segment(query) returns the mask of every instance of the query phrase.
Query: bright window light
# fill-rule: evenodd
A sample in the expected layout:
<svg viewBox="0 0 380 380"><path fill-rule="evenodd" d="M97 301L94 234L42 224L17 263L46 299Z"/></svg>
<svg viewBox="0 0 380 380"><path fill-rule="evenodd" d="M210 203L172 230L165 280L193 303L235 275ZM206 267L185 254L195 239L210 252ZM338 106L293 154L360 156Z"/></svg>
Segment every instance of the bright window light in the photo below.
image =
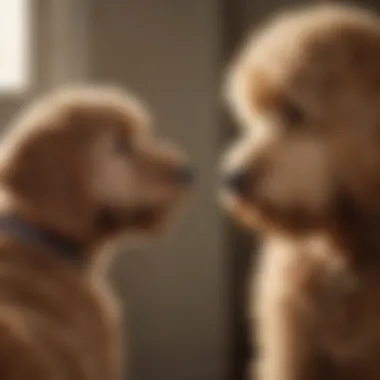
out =
<svg viewBox="0 0 380 380"><path fill-rule="evenodd" d="M26 90L29 84L30 59L29 55L30 35L29 23L30 19L30 2L34 0L0 0L0 93L18 92L22 92Z"/></svg>

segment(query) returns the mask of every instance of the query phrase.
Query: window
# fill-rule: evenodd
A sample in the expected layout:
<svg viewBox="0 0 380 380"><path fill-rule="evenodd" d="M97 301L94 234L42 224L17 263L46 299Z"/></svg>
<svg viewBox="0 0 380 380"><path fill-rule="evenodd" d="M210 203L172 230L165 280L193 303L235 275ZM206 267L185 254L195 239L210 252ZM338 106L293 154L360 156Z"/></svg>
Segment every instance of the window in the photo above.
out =
<svg viewBox="0 0 380 380"><path fill-rule="evenodd" d="M31 32L30 27L30 2L34 0L0 0L0 95L4 94L24 92L30 84L30 36Z"/></svg>
<svg viewBox="0 0 380 380"><path fill-rule="evenodd" d="M87 76L87 48L88 10L91 0L0 0L0 133L25 105L35 98L57 86L72 81L80 81Z"/></svg>

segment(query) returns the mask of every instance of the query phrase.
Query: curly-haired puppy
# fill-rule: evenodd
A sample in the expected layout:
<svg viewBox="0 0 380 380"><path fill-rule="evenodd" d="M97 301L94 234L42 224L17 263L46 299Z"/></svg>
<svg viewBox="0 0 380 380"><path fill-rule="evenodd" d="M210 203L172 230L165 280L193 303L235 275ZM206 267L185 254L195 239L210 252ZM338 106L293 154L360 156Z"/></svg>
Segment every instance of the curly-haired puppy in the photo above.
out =
<svg viewBox="0 0 380 380"><path fill-rule="evenodd" d="M160 141L153 135L146 108L132 96L113 87L63 89L32 105L9 128L0 145L0 379L5 380L106 380L119 379L119 339L117 306L105 285L103 257L110 254L101 248L122 235L130 233L150 234L159 230L180 198L191 177L183 158L173 147Z"/></svg>
<svg viewBox="0 0 380 380"><path fill-rule="evenodd" d="M227 96L233 111L242 127L241 142L236 142L224 158L223 167L224 177L223 196L225 207L238 219L251 228L259 230L263 239L263 250L254 279L254 293L251 297L260 354L251 379L268 380L357 379L380 380L380 20L375 14L351 7L326 5L289 11L276 17L248 40L233 63L227 79Z"/></svg>

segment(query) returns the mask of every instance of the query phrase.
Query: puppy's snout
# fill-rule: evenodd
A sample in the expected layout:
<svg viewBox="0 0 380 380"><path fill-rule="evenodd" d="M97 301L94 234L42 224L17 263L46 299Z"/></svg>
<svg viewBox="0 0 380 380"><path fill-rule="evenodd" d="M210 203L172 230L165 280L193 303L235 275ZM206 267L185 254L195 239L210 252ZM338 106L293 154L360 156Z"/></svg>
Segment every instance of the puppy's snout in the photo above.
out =
<svg viewBox="0 0 380 380"><path fill-rule="evenodd" d="M232 172L225 176L225 185L228 189L233 191L234 192L241 194L245 193L250 185L250 181L251 181L249 173L247 170L237 170L239 171Z"/></svg>
<svg viewBox="0 0 380 380"><path fill-rule="evenodd" d="M175 169L173 173L173 180L178 184L186 186L191 185L194 180L195 175L192 167L188 165L183 165Z"/></svg>

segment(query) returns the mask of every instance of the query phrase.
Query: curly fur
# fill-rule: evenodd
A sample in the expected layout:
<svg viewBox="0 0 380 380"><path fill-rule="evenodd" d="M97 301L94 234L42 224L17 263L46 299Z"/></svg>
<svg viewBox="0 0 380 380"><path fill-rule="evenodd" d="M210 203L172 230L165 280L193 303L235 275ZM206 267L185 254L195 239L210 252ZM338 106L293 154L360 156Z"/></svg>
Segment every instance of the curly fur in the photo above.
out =
<svg viewBox="0 0 380 380"><path fill-rule="evenodd" d="M227 99L242 129L241 141L234 143L224 159L223 169L227 177L242 170L250 180L242 193L224 189L224 204L232 215L250 228L262 232L263 246L257 269L252 275L254 290L251 297L252 313L256 320L256 331L260 355L250 378L262 380L380 379L380 240L380 111L380 21L377 14L347 6L324 5L288 11L276 17L248 39L231 66L226 83Z"/></svg>

